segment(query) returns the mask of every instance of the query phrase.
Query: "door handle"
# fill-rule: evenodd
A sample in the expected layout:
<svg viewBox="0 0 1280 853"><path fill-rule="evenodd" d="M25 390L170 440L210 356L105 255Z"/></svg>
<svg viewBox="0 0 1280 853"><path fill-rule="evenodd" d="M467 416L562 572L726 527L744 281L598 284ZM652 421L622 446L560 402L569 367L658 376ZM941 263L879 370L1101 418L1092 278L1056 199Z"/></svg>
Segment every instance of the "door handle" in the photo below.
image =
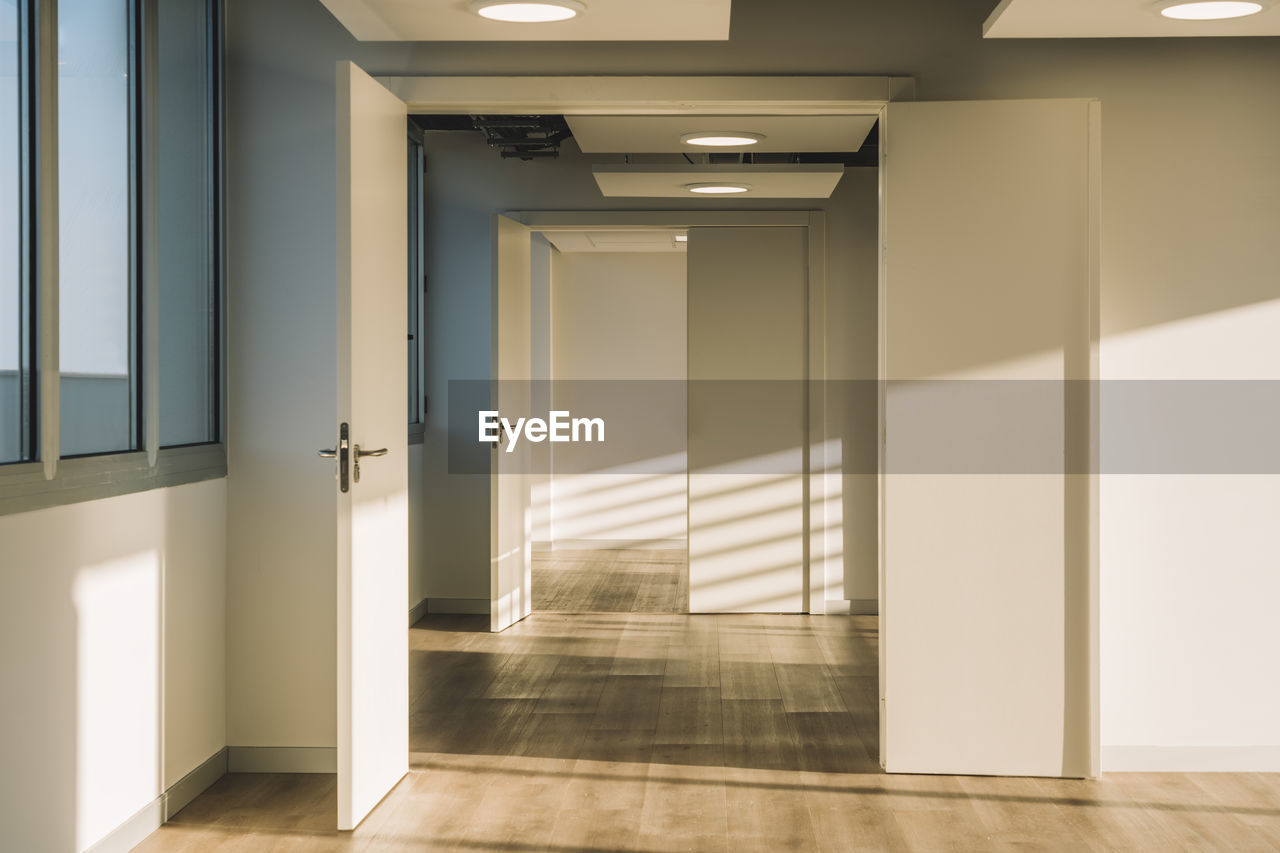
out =
<svg viewBox="0 0 1280 853"><path fill-rule="evenodd" d="M366 457L380 457L388 455L388 449L384 448L373 450L362 450L357 443L354 447L354 464L353 479L357 484L360 480L360 459Z"/></svg>
<svg viewBox="0 0 1280 853"><path fill-rule="evenodd" d="M349 427L348 423L341 423L338 446L334 449L322 449L317 452L319 457L329 459L337 459L339 464L339 479L341 492L345 493L349 491L348 470L349 444ZM358 459L357 461L357 482L358 480Z"/></svg>

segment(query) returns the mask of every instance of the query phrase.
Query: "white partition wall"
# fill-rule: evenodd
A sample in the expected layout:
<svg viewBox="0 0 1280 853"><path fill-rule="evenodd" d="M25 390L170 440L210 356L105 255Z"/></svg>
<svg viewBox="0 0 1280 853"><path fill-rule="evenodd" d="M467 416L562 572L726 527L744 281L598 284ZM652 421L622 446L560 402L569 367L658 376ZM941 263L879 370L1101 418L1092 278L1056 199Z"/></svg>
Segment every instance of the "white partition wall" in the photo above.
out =
<svg viewBox="0 0 1280 853"><path fill-rule="evenodd" d="M691 612L806 612L806 484L808 317L808 231L802 227L713 227L688 230L688 356L689 576Z"/></svg>
<svg viewBox="0 0 1280 853"><path fill-rule="evenodd" d="M522 413L530 411L532 370L531 271L532 234L528 228L504 215L492 216L492 250L493 254L491 359L492 371L492 411ZM531 614L533 512L531 502L531 442L521 441L510 454L504 449L491 451L490 522L491 630L501 631ZM504 430L502 442L509 440Z"/></svg>
<svg viewBox="0 0 1280 853"><path fill-rule="evenodd" d="M1095 375L1097 259L1097 104L1077 100L892 104L884 121L881 371L885 387L882 501L882 761L889 772L1064 776L1097 774L1096 605L1092 444L1095 411L1088 379Z"/></svg>

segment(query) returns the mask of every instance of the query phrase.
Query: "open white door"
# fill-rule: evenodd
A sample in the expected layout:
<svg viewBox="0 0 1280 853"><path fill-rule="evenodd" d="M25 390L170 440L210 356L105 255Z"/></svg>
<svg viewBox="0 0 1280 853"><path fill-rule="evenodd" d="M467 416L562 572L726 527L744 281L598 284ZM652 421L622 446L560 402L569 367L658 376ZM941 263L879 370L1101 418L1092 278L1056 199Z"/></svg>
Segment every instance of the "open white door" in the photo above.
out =
<svg viewBox="0 0 1280 853"><path fill-rule="evenodd" d="M530 414L532 365L531 272L531 230L508 217L495 214L492 229L493 266L491 300L491 375L492 379L491 408L513 421ZM508 452L506 432L491 452L490 498L491 514L491 631L501 631L531 614L532 575L531 570L532 524L531 497L531 442L519 441L512 452Z"/></svg>
<svg viewBox="0 0 1280 853"><path fill-rule="evenodd" d="M1098 105L1086 100L892 104L883 121L882 378L886 378L882 494L882 762L889 772L1085 777L1098 770L1095 513L1092 443L1097 415L1091 385L1097 336Z"/></svg>
<svg viewBox="0 0 1280 853"><path fill-rule="evenodd" d="M407 369L403 339L407 326L407 242L406 105L350 62L339 64L337 81L338 179L338 361L339 465L337 627L338 829L353 829L408 771L408 667L406 634L408 545Z"/></svg>
<svg viewBox="0 0 1280 853"><path fill-rule="evenodd" d="M806 611L805 571L807 399L808 235L806 227L708 227L688 229L688 429L689 503L688 521L690 613Z"/></svg>

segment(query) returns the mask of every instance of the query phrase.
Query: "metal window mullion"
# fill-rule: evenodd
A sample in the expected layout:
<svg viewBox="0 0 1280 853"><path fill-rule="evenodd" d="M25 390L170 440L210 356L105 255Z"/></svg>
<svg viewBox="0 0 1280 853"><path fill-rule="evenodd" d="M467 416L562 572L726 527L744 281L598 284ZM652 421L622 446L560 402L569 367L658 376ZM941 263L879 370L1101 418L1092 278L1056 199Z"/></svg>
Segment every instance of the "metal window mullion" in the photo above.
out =
<svg viewBox="0 0 1280 853"><path fill-rule="evenodd" d="M210 355L213 361L215 405L211 440L225 445L227 438L227 355L225 343L227 306L226 268L225 157L225 6L222 0L210 0L210 60L209 68L214 126L211 135L215 142L215 149L211 158L214 210L211 223L211 253L216 265L214 272L213 340L214 352Z"/></svg>
<svg viewBox="0 0 1280 853"><path fill-rule="evenodd" d="M19 185L20 220L18 269L20 278L19 313L20 322L19 403L20 411L19 432L20 444L18 462L29 462L38 458L38 407L39 396L35 383L39 358L36 348L39 339L35 325L38 316L39 290L34 270L38 249L34 242L37 235L34 179L37 174L34 119L38 97L37 82L39 78L35 72L36 16L32 2L20 2L18 6L19 24L18 50L20 90L19 101Z"/></svg>
<svg viewBox="0 0 1280 853"><path fill-rule="evenodd" d="M132 336L141 353L135 352L135 366L142 374L133 384L142 391L141 406L134 407L142 416L142 447L146 450L149 467L157 466L160 443L158 269L158 82L157 78L158 44L157 36L158 0L134 0L133 13L139 17L134 28L138 48L131 52L134 72L137 76L133 90L136 101L134 126L139 136L134 145L135 190L138 199L134 217L135 234L132 241L137 260L134 277L135 298L141 301L132 314L140 319L139 333Z"/></svg>
<svg viewBox="0 0 1280 853"><path fill-rule="evenodd" d="M31 105L35 118L35 138L32 188L35 198L36 255L35 260L37 303L37 363L34 367L37 378L39 414L39 448L45 479L55 478L60 451L60 424L59 305L58 292L59 270L58 96L57 13L55 0L33 0L35 16L35 102Z"/></svg>

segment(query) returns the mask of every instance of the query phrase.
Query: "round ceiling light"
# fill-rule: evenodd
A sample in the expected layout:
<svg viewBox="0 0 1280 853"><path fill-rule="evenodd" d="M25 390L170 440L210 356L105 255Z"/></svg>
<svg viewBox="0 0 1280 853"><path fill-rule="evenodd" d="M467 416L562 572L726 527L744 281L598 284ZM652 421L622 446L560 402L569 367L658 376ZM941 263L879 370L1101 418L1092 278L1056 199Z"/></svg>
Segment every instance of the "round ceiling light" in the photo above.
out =
<svg viewBox="0 0 1280 853"><path fill-rule="evenodd" d="M570 20L586 10L585 4L576 0L471 0L470 10L489 20L516 23L544 23Z"/></svg>
<svg viewBox="0 0 1280 853"><path fill-rule="evenodd" d="M708 195L723 195L738 194L750 192L752 186L745 184L717 182L698 182L684 185L692 193Z"/></svg>
<svg viewBox="0 0 1280 853"><path fill-rule="evenodd" d="M757 144L767 138L762 134L733 131L717 131L689 133L681 136L681 142L685 144L704 147L743 147Z"/></svg>
<svg viewBox="0 0 1280 853"><path fill-rule="evenodd" d="M1219 20L1245 17L1262 11L1265 4L1259 0L1194 0L1190 3L1186 0L1168 0L1157 5L1162 16L1176 20L1195 21Z"/></svg>

